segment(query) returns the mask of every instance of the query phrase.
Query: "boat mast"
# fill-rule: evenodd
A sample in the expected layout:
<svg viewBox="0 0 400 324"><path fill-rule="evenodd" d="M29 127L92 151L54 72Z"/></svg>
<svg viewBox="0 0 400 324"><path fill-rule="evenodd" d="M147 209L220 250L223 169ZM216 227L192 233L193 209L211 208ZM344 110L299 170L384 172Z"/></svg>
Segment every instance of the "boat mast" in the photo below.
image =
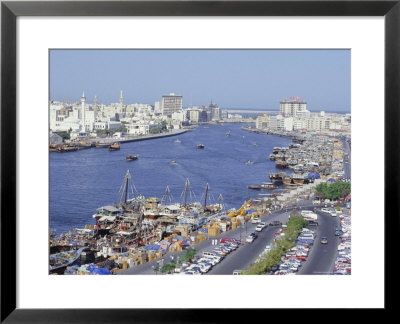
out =
<svg viewBox="0 0 400 324"><path fill-rule="evenodd" d="M209 188L209 184L207 182L204 194L204 203L203 207L204 209L207 205L206 206L208 193Z"/></svg>
<svg viewBox="0 0 400 324"><path fill-rule="evenodd" d="M164 202L165 205L169 199L170 191L169 186L167 185L165 193L161 201Z"/></svg>
<svg viewBox="0 0 400 324"><path fill-rule="evenodd" d="M183 193L184 197L183 204L185 207L187 204L187 196L189 188L189 180L187 177L185 184L184 192Z"/></svg>
<svg viewBox="0 0 400 324"><path fill-rule="evenodd" d="M124 180L121 186L120 191L121 196L120 197L120 204L122 203L123 195L125 196L124 199L124 204L125 206L127 201L128 195L128 182L131 177L129 170L128 169L124 178Z"/></svg>
<svg viewBox="0 0 400 324"><path fill-rule="evenodd" d="M218 200L220 204L222 209L224 208L223 201L223 197L221 193L218 198Z"/></svg>

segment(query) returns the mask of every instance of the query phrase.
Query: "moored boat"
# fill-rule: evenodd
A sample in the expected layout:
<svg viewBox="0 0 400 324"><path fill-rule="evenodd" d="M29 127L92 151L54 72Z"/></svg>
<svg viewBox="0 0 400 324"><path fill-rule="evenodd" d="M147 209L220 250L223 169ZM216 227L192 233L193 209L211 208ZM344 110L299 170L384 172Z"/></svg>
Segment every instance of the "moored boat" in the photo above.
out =
<svg viewBox="0 0 400 324"><path fill-rule="evenodd" d="M111 145L109 143L103 142L96 142L95 145L96 148L107 148Z"/></svg>
<svg viewBox="0 0 400 324"><path fill-rule="evenodd" d="M203 144L198 144L197 147L198 149L202 149L206 146Z"/></svg>
<svg viewBox="0 0 400 324"><path fill-rule="evenodd" d="M66 267L74 263L80 256L83 251L86 247L76 250L72 250L64 252L60 252L55 254L50 255L49 264L49 273L58 273L63 274L66 268Z"/></svg>
<svg viewBox="0 0 400 324"><path fill-rule="evenodd" d="M276 167L282 169L287 168L287 162L282 160L278 161L276 161L275 164Z"/></svg>
<svg viewBox="0 0 400 324"><path fill-rule="evenodd" d="M248 185L248 189L253 189L260 190L261 188L261 186L259 185Z"/></svg>
<svg viewBox="0 0 400 324"><path fill-rule="evenodd" d="M121 149L120 148L120 144L117 142L113 143L113 144L109 146L109 151L113 151Z"/></svg>

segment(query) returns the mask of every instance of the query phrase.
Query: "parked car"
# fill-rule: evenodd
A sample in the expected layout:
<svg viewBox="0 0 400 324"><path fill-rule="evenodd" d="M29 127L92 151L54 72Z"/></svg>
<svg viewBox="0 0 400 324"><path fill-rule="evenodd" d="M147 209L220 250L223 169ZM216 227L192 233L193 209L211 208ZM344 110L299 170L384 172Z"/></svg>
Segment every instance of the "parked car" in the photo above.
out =
<svg viewBox="0 0 400 324"><path fill-rule="evenodd" d="M316 221L309 220L308 223L309 226L318 226L318 222Z"/></svg>
<svg viewBox="0 0 400 324"><path fill-rule="evenodd" d="M252 219L251 222L252 224L256 224L261 222L260 218L256 217Z"/></svg>
<svg viewBox="0 0 400 324"><path fill-rule="evenodd" d="M270 224L269 222L269 226L281 226L282 224L282 222L275 220L276 221L272 221Z"/></svg>
<svg viewBox="0 0 400 324"><path fill-rule="evenodd" d="M235 239L233 238L227 237L223 237L222 239L221 237L220 243L229 243L240 244L240 240Z"/></svg>

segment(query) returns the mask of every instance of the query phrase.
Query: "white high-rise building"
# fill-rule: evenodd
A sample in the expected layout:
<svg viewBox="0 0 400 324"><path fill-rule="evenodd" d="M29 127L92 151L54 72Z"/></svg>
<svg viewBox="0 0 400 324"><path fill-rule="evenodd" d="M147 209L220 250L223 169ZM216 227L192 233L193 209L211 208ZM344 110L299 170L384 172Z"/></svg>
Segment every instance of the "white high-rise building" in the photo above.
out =
<svg viewBox="0 0 400 324"><path fill-rule="evenodd" d="M280 103L280 112L282 116L287 117L296 117L298 113L304 117L304 114L307 114L308 110L307 109L307 103L300 97L291 97L290 99L286 99L286 98L282 99Z"/></svg>
<svg viewBox="0 0 400 324"><path fill-rule="evenodd" d="M173 94L175 93L169 93L171 94L162 96L162 105L163 115L167 116L171 116L174 112L178 112L182 111L182 96L178 95Z"/></svg>

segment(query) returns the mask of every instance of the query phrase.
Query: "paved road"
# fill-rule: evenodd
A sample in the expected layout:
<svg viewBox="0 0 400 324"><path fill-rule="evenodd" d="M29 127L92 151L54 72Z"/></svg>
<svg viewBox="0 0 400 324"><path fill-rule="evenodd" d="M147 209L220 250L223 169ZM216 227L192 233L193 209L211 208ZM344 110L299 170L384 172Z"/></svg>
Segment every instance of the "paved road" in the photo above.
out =
<svg viewBox="0 0 400 324"><path fill-rule="evenodd" d="M265 246L273 242L275 231L281 227L272 227L269 226L262 231L257 233L257 238L251 243L245 243L236 250L227 255L223 261L212 268L206 275L216 275L221 274L223 275L232 274L234 270L240 270L247 269L256 260L260 253L264 250ZM280 213L262 218L262 220L268 223L274 220L278 220L285 224L288 219L289 213L282 212ZM256 225L250 224L248 226L248 233L254 230Z"/></svg>
<svg viewBox="0 0 400 324"><path fill-rule="evenodd" d="M336 227L340 227L340 221L338 217L332 217L331 215L318 211L318 219L319 225L316 231L316 237L310 251L306 261L302 265L298 273L304 275L312 274L317 275L330 274L333 270L337 249L340 239L333 234ZM320 241L322 237L327 237L328 241L328 244L321 244Z"/></svg>

